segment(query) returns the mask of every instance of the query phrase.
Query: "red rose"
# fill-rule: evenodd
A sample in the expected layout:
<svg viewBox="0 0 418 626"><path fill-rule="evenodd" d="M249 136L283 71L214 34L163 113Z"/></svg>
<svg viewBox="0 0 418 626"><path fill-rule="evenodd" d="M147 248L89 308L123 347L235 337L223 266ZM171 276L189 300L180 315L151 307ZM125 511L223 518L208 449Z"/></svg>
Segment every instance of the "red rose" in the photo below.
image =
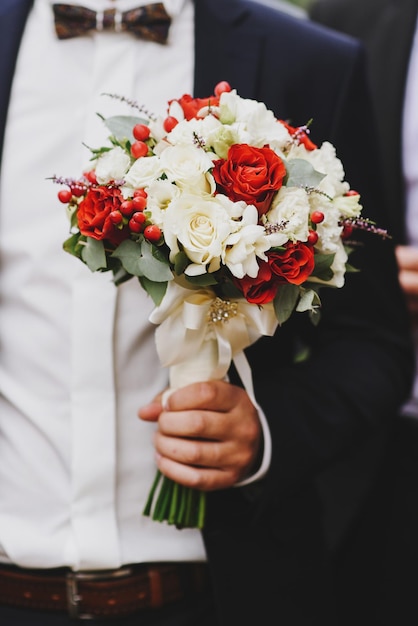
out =
<svg viewBox="0 0 418 626"><path fill-rule="evenodd" d="M282 120L278 121L283 124L287 129L292 137L296 139L299 144L303 144L308 151L316 150L317 145L311 141L308 135L310 130L305 126L299 127L294 127L290 125L286 122Z"/></svg>
<svg viewBox="0 0 418 626"><path fill-rule="evenodd" d="M268 263L261 261L257 277L253 278L246 276L241 279L237 279L234 281L238 288L243 294L246 300L250 303L261 305L272 301L277 293L278 286L278 282L271 270Z"/></svg>
<svg viewBox="0 0 418 626"><path fill-rule="evenodd" d="M287 244L285 251L267 252L269 266L273 274L279 278L279 282L283 283L285 282L299 285L306 281L314 269L314 253L312 247L306 245L302 243Z"/></svg>
<svg viewBox="0 0 418 626"><path fill-rule="evenodd" d="M206 98L194 98L188 94L184 94L180 99L174 100L169 101L169 107L172 102L178 102L182 109L185 116L186 120L190 120L197 117L198 112L204 107L211 106L219 106L219 98L214 95Z"/></svg>
<svg viewBox="0 0 418 626"><path fill-rule="evenodd" d="M129 236L129 231L126 227L121 229L117 227L110 217L110 212L119 210L120 206L124 199L119 188L112 187L98 186L89 188L85 198L81 201L77 212L78 228L83 235L99 240L106 240L111 244L116 246Z"/></svg>
<svg viewBox="0 0 418 626"><path fill-rule="evenodd" d="M217 190L225 195L233 201L244 201L248 204L255 205L260 215L266 213L270 207L273 196L281 187L287 171L282 160L274 151L267 147L259 148L244 144L235 144L229 148L227 159L220 159L214 162L213 175L217 184Z"/></svg>

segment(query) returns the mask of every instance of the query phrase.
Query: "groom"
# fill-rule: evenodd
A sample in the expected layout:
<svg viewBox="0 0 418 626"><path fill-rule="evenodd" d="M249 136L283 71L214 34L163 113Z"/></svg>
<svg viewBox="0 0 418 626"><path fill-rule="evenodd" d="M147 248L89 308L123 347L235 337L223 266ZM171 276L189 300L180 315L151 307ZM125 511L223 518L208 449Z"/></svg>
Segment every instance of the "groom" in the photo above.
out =
<svg viewBox="0 0 418 626"><path fill-rule="evenodd" d="M219 81L226 80L244 98L257 99L293 125L311 123L311 139L318 144L327 140L335 145L351 187L360 192L365 214L384 228L372 119L365 86L362 48L353 40L326 31L302 19L249 0L166 0L163 4L172 19L167 44L141 40L123 32L91 31L77 38L57 39L50 0L1 0L0 13L0 136L2 143L0 269L0 622L5 624L70 626L84 611L90 596L92 623L103 624L101 616L112 613L118 625L147 624L167 626L282 624L286 626L333 626L328 549L323 533L323 507L316 480L380 434L408 393L413 369L406 319L391 243L364 234L352 258L359 272L348 273L345 288L324 292L321 321L316 327L302 314L296 314L271 337L262 339L246 351L253 375L257 407L253 406L234 371L230 371L230 384L221 381L190 386L173 394L163 411L159 396L166 384L166 373L159 367L148 317L150 305L136 284L129 281L117 290L93 277L60 249L66 228L48 176L79 169L81 143L95 143L102 130L96 117L97 96L104 92L121 93L160 113L164 102L183 93L207 97ZM157 463L171 479L208 491L207 524L203 532L179 529L143 519L140 513ZM139 0L86 0L80 4L100 12L115 6L122 12L134 8ZM149 598L148 608L138 607L141 598ZM126 597L132 598L132 614L126 607ZM69 591L68 607L61 605Z"/></svg>

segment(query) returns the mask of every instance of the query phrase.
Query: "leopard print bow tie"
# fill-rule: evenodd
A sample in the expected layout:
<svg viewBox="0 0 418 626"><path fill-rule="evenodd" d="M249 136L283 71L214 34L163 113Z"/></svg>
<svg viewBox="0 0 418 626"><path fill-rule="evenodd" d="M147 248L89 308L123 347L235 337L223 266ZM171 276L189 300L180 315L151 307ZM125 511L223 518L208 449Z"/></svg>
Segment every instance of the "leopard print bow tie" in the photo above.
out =
<svg viewBox="0 0 418 626"><path fill-rule="evenodd" d="M80 36L92 30L104 31L130 32L140 38L164 44L167 40L171 20L162 3L154 3L124 12L112 8L101 12L97 12L81 6L66 4L52 4L54 14L56 34L60 40Z"/></svg>

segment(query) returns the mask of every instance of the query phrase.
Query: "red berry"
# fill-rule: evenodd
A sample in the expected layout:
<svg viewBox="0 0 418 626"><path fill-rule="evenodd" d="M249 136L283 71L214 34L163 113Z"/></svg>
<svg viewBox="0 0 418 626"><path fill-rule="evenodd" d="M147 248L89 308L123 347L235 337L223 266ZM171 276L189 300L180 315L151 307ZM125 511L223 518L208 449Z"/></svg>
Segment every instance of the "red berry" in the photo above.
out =
<svg viewBox="0 0 418 626"><path fill-rule="evenodd" d="M110 212L109 217L112 222L114 225L118 225L123 221L123 217L120 211L116 210Z"/></svg>
<svg viewBox="0 0 418 626"><path fill-rule="evenodd" d="M134 196L133 200L132 201L132 205L135 211L143 211L145 208L147 204L147 200L145 197L139 196Z"/></svg>
<svg viewBox="0 0 418 626"><path fill-rule="evenodd" d="M138 123L133 128L133 135L137 141L144 141L149 138L150 134L150 130L148 126L144 124Z"/></svg>
<svg viewBox="0 0 418 626"><path fill-rule="evenodd" d="M154 243L159 241L161 237L161 230L157 225L153 224L145 227L144 231L144 235L147 240Z"/></svg>
<svg viewBox="0 0 418 626"><path fill-rule="evenodd" d="M317 241L318 241L319 237L316 231L312 230L310 230L308 236L307 243L312 246L316 245Z"/></svg>
<svg viewBox="0 0 418 626"><path fill-rule="evenodd" d="M70 190L67 190L63 189L58 192L58 198L61 202L65 204L69 203L72 197L72 194Z"/></svg>
<svg viewBox="0 0 418 626"><path fill-rule="evenodd" d="M219 97L222 93L231 91L231 87L229 83L226 81L220 81L215 87L214 92L215 96Z"/></svg>
<svg viewBox="0 0 418 626"><path fill-rule="evenodd" d="M164 121L163 125L164 129L167 133L171 132L178 123L178 121L176 118L172 116L168 116Z"/></svg>
<svg viewBox="0 0 418 626"><path fill-rule="evenodd" d="M141 212L137 212L135 213L134 213L129 221L129 227L132 232L139 233L143 230L143 225L146 220L146 216Z"/></svg>
<svg viewBox="0 0 418 626"><path fill-rule="evenodd" d="M145 189L141 188L142 189L136 189L133 194L134 198L136 197L140 197L147 198L148 196L147 191L146 193Z"/></svg>
<svg viewBox="0 0 418 626"><path fill-rule="evenodd" d="M134 210L133 200L126 200L121 203L120 207L120 211L123 215L127 217L131 216Z"/></svg>
<svg viewBox="0 0 418 626"><path fill-rule="evenodd" d="M144 213L141 211L136 211L132 216L132 220L142 225L146 221L146 217Z"/></svg>
<svg viewBox="0 0 418 626"><path fill-rule="evenodd" d="M324 213L318 210L314 211L313 211L311 215L311 219L312 223L317 224L321 223L324 219Z"/></svg>
<svg viewBox="0 0 418 626"><path fill-rule="evenodd" d="M84 186L82 185L74 184L76 185L71 186L71 191L73 196L80 197L85 193L86 190Z"/></svg>
<svg viewBox="0 0 418 626"><path fill-rule="evenodd" d="M148 152L148 147L146 143L142 141L135 141L131 146L131 153L132 155L135 159L146 156Z"/></svg>
<svg viewBox="0 0 418 626"><path fill-rule="evenodd" d="M343 230L341 235L342 239L346 239L350 237L353 231L353 227L349 224L345 224L343 227Z"/></svg>
<svg viewBox="0 0 418 626"><path fill-rule="evenodd" d="M343 195L347 196L351 196L358 195L360 194L356 191L354 190L350 190L348 191Z"/></svg>
<svg viewBox="0 0 418 626"><path fill-rule="evenodd" d="M97 180L96 175L94 170L92 170L84 173L84 177L91 183L93 184L97 184Z"/></svg>

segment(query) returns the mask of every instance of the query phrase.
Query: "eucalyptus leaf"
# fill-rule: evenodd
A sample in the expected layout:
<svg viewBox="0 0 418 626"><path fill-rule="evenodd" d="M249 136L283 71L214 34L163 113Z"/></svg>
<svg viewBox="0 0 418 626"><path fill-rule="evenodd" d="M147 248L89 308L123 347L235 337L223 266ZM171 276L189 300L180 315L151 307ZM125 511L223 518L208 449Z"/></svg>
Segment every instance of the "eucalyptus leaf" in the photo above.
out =
<svg viewBox="0 0 418 626"><path fill-rule="evenodd" d="M319 324L321 317L321 313L319 309L316 309L309 311L309 314L310 320L314 326L317 326Z"/></svg>
<svg viewBox="0 0 418 626"><path fill-rule="evenodd" d="M315 254L315 267L311 275L323 281L328 281L332 279L334 274L331 268L333 261L334 263L335 254Z"/></svg>
<svg viewBox="0 0 418 626"><path fill-rule="evenodd" d="M273 303L276 316L280 325L282 325L291 315L297 303L300 293L300 288L296 285L289 284L279 285L279 288Z"/></svg>
<svg viewBox="0 0 418 626"><path fill-rule="evenodd" d="M120 266L118 267L113 269L113 281L116 286L118 286L132 278L132 275L127 272L123 267L124 266Z"/></svg>
<svg viewBox="0 0 418 626"><path fill-rule="evenodd" d="M187 256L183 251L180 251L176 256L174 260L174 269L175 273L179 276L183 274L187 266L190 262L190 261Z"/></svg>
<svg viewBox="0 0 418 626"><path fill-rule="evenodd" d="M135 141L132 132L133 127L137 124L140 123L148 125L148 121L138 117L134 116L127 116L119 115L117 116L113 116L105 119L104 122L106 126L117 140L122 141L126 139L132 142Z"/></svg>
<svg viewBox="0 0 418 626"><path fill-rule="evenodd" d="M137 278L143 288L148 294L152 299L155 305L158 306L161 302L166 292L167 288L167 282L156 282L148 280L146 277L142 276Z"/></svg>
<svg viewBox="0 0 418 626"><path fill-rule="evenodd" d="M286 162L287 172L287 176L286 187L302 187L304 188L309 187L316 188L326 175L319 172L307 161L303 159L291 159Z"/></svg>
<svg viewBox="0 0 418 626"><path fill-rule="evenodd" d="M112 255L120 260L125 270L131 275L140 277L144 276L151 281L163 283L172 279L173 275L166 261L162 261L153 254L153 246L145 241L135 242L129 239L121 243Z"/></svg>
<svg viewBox="0 0 418 626"><path fill-rule="evenodd" d="M140 276L143 274L139 264L141 256L141 244L128 239L120 244L112 254L112 257L119 259L123 267L128 274L135 276Z"/></svg>
<svg viewBox="0 0 418 626"><path fill-rule="evenodd" d="M320 299L318 293L313 289L301 289L301 294L300 299L296 307L296 311L300 312L311 311L315 311L320 305Z"/></svg>
<svg viewBox="0 0 418 626"><path fill-rule="evenodd" d="M107 264L105 251L103 241L99 240L89 237L87 237L86 242L82 249L81 254L81 258L87 265L92 272L98 271L107 269Z"/></svg>
<svg viewBox="0 0 418 626"><path fill-rule="evenodd" d="M141 248L142 256L140 262L141 274L150 280L156 282L165 282L173 279L173 273L169 267L166 259L158 253L158 249L154 246L146 241L143 241Z"/></svg>
<svg viewBox="0 0 418 626"><path fill-rule="evenodd" d="M80 237L81 237L80 233L76 233L71 235L68 239L64 241L63 246L64 251L77 257L77 258L81 258L81 252L83 247L80 243Z"/></svg>
<svg viewBox="0 0 418 626"><path fill-rule="evenodd" d="M215 285L219 284L214 274L206 273L201 275L193 276L185 276L187 282L191 284L196 287L196 286L201 287L206 287Z"/></svg>

